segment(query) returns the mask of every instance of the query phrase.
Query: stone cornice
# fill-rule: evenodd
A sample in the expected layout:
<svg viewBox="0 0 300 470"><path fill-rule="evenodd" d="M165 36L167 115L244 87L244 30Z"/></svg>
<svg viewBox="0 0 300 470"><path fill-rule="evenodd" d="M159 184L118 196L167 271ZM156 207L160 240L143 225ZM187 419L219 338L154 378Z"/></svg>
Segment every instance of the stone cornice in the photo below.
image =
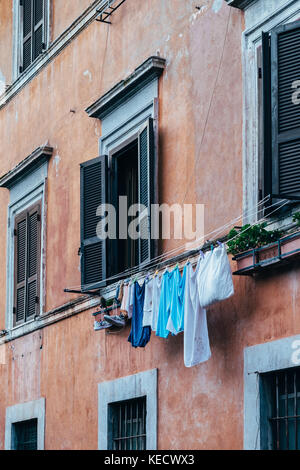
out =
<svg viewBox="0 0 300 470"><path fill-rule="evenodd" d="M29 171L43 163L48 159L50 159L53 153L53 148L48 146L42 146L44 147L39 147L33 152L23 160L15 167L7 173L0 178L0 187L10 188L18 181L28 173Z"/></svg>
<svg viewBox="0 0 300 470"><path fill-rule="evenodd" d="M225 0L229 6L231 6L242 10L248 6L256 0Z"/></svg>
<svg viewBox="0 0 300 470"><path fill-rule="evenodd" d="M157 56L152 56L139 66L135 70L131 75L117 84L94 103L86 109L86 111L90 117L102 119L106 115L108 114L121 104L133 94L152 80L159 77L162 73L165 67L166 60Z"/></svg>

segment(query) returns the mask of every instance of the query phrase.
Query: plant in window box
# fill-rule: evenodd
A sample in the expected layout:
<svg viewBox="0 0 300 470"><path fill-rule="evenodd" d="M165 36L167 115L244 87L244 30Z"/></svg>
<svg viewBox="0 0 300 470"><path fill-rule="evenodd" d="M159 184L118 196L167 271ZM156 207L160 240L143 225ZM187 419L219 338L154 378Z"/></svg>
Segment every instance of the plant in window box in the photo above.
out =
<svg viewBox="0 0 300 470"><path fill-rule="evenodd" d="M300 212L296 212L293 216L293 222L296 222L298 227L300 227Z"/></svg>
<svg viewBox="0 0 300 470"><path fill-rule="evenodd" d="M237 274L245 274L254 272L263 267L289 262L296 257L300 257L300 231L297 230L282 237L282 232L278 230L270 231L266 230L266 223L251 226L247 224L238 230L231 230L228 237L228 252L235 255L234 260L236 260L238 268ZM299 216L295 213L293 221L299 221Z"/></svg>
<svg viewBox="0 0 300 470"><path fill-rule="evenodd" d="M238 265L238 270L247 268L258 262L258 258L257 254L253 252L254 249L261 248L260 253L259 260L265 260L276 256L276 252L278 251L276 242L280 239L282 232L278 230L266 230L267 223L265 221L264 223L252 225L249 224L245 225L239 229L232 229L228 235L229 241L227 242L228 248L228 252L234 255Z"/></svg>

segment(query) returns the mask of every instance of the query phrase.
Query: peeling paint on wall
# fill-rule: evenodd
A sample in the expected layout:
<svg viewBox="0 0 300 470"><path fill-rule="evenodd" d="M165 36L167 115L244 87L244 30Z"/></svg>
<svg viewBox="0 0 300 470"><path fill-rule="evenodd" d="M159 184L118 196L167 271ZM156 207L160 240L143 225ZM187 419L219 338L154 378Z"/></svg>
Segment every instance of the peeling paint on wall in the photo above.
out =
<svg viewBox="0 0 300 470"><path fill-rule="evenodd" d="M83 75L89 77L89 80L91 83L92 79L92 74L89 70L85 70L87 71L84 71Z"/></svg>
<svg viewBox="0 0 300 470"><path fill-rule="evenodd" d="M5 91L5 85L6 83L5 78L1 70L0 71L0 97Z"/></svg>
<svg viewBox="0 0 300 470"><path fill-rule="evenodd" d="M58 169L59 171L60 156L57 154L54 158L52 163L55 168L56 177L58 177L59 172Z"/></svg>
<svg viewBox="0 0 300 470"><path fill-rule="evenodd" d="M213 7L212 5L212 10L216 13L218 13L222 6L223 0L214 0Z"/></svg>

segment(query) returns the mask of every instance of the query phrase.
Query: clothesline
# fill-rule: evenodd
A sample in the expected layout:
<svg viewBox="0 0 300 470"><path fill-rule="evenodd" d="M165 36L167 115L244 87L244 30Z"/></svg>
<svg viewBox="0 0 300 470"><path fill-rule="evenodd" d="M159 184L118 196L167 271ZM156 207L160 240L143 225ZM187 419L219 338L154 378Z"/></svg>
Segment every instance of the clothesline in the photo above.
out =
<svg viewBox="0 0 300 470"><path fill-rule="evenodd" d="M259 207L261 205L270 197L268 196L261 201L256 205L255 209L248 210L224 225L217 228L202 237L201 236L201 240L204 240L208 238L208 236L215 234L217 235L223 231L224 229L234 225L239 220L244 217L251 217L251 215L256 214ZM157 263L159 260L164 258L169 255L177 253L184 247L188 244L185 244L163 253L163 254L159 255L151 260L151 264L155 262ZM115 278L117 279L124 274L128 274L133 270L139 270L139 268L135 267L134 268L130 268L124 271L119 273L116 275L106 279L107 280L112 280ZM76 289L81 287L81 285L77 285L69 288L70 289ZM199 243L200 238L199 238L190 243ZM85 286L88 288L92 286L92 284ZM184 253L192 250L186 250ZM277 204L272 204L275 205Z"/></svg>
<svg viewBox="0 0 300 470"><path fill-rule="evenodd" d="M135 276L133 275L139 274L141 278L146 273L161 265L165 266L166 263L170 263L170 267L177 261L169 259L163 262L163 259L171 254L177 253L188 244L184 244L177 248L164 253L152 259L150 263L143 269L139 267L130 268L113 276L106 278L102 282L117 280L121 278ZM256 213L258 209L269 197L269 195L257 204L255 210L247 211L229 222L196 240L195 240L188 245L190 246L197 243L199 246L199 241L205 241L210 235L215 234L217 235L223 231L227 227L231 226L243 217L250 216ZM200 252L198 247L193 250L186 250L179 254L178 257L186 256L187 257L195 255ZM248 230L258 222L249 225L249 227L235 236L228 240L226 235L219 240L228 243L228 242L234 239L242 233ZM286 201L278 206L278 202L269 206L269 209L275 206L277 206L275 210L268 214L268 217L290 202ZM214 241L208 241L202 248L203 252L207 250ZM81 288L81 286L75 286L69 289ZM267 219L265 217L259 221L262 222ZM93 285L91 284L86 286L87 289Z"/></svg>

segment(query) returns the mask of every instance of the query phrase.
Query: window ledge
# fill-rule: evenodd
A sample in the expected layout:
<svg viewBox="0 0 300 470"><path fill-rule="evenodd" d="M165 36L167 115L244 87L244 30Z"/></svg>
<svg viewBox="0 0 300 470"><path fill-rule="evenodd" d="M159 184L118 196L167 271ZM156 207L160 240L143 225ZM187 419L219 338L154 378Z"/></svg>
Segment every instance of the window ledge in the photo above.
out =
<svg viewBox="0 0 300 470"><path fill-rule="evenodd" d="M47 326L70 317L99 306L100 302L100 298L91 298L88 296L84 296L76 299L46 313L27 323L14 327L6 332L6 333L0 340L0 345L9 342L43 328L47 327Z"/></svg>

